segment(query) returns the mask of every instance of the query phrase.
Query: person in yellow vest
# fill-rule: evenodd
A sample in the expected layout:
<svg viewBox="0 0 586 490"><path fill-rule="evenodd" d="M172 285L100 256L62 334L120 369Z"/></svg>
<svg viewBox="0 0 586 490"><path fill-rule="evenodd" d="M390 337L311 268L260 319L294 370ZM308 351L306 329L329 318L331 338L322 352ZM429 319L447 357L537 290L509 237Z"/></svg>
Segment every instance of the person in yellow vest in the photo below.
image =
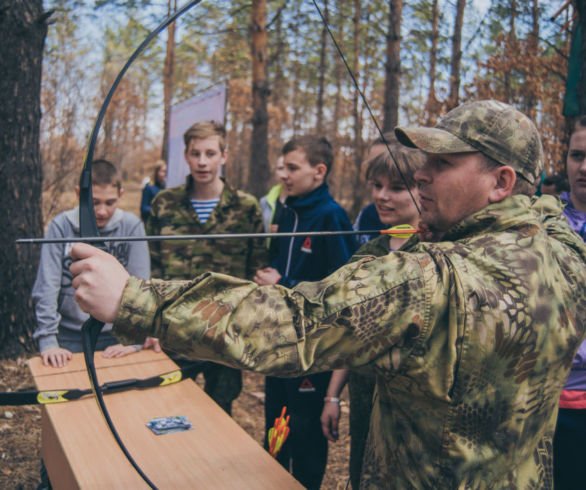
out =
<svg viewBox="0 0 586 490"><path fill-rule="evenodd" d="M287 192L284 184L285 174L282 154L277 161L275 172L275 176L278 181L278 183L271 188L267 194L260 199L260 204L263 217L264 226L266 232L278 232L278 225L282 212L285 201L287 197Z"/></svg>

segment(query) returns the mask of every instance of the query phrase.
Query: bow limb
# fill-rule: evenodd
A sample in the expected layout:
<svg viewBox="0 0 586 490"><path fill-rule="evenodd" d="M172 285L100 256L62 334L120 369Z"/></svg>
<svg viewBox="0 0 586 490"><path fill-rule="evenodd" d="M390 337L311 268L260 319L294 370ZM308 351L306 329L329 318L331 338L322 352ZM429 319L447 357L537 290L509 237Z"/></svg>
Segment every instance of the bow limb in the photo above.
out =
<svg viewBox="0 0 586 490"><path fill-rule="evenodd" d="M80 179L80 201L79 205L80 221L80 238L95 236L99 236L98 226L96 221L93 203L91 169L95 147L100 127L111 99L124 75L132 63L158 34L170 24L192 7L199 4L202 0L196 0L188 2L174 13L163 20L145 39L129 58L117 76L102 105L91 134L83 170ZM91 317L82 325L82 338L84 357L92 391L105 421L118 445L130 463L150 488L156 488L134 460L122 441L115 428L105 404L100 390L94 363L94 356L95 346L99 335L103 328L104 324ZM106 248L103 242L101 248Z"/></svg>

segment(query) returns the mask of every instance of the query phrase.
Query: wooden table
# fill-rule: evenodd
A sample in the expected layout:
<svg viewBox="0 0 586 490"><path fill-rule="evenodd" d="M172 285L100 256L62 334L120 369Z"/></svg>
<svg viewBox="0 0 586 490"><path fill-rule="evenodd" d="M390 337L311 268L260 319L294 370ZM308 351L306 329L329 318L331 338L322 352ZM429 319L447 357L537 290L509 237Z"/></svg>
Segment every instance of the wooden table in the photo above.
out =
<svg viewBox="0 0 586 490"><path fill-rule="evenodd" d="M132 390L105 396L106 404L115 426L128 450L143 471L158 488L181 489L301 489L301 485L289 474L191 380L187 379L177 384L141 390ZM42 406L42 453L53 488L60 490L72 488L131 489L148 487L123 455L109 431L93 398L89 396L79 400ZM175 370L176 366L167 356L147 350L119 359L105 359L97 352L95 359L100 384L114 380L147 378ZM65 368L44 367L39 356L30 360L29 365L39 390L90 388L82 354L76 354ZM155 435L145 424L152 418L185 415L195 429L175 434Z"/></svg>

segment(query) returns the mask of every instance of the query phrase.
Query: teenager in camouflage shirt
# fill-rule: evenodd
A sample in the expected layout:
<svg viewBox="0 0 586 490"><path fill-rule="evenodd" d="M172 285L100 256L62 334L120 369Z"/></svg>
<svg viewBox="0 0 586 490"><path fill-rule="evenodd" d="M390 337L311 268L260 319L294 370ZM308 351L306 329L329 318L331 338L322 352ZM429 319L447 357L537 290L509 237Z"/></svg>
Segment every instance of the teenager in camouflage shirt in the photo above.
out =
<svg viewBox="0 0 586 490"><path fill-rule="evenodd" d="M320 282L300 284L293 289L255 284L210 272L190 282L145 281L130 277L112 257L86 244L75 244L74 253L81 260L71 265L80 306L102 321L114 321L114 333L122 339L138 341L155 334L164 343L191 357L215 360L273 375L290 376L344 367L362 368L376 372L377 383L361 488L552 488L552 436L554 431L558 399L586 324L586 245L568 226L558 200L550 196L531 198L543 169L542 148L537 130L530 120L508 105L493 101L467 103L449 112L434 128L398 128L399 140L427 152L427 163L414 175L419 185L422 220L429 233L411 239L401 250L378 258L371 256L345 266Z"/></svg>
<svg viewBox="0 0 586 490"><path fill-rule="evenodd" d="M147 233L153 235L256 233L264 231L262 216L258 202L254 196L233 188L219 175L228 155L225 145L225 130L222 125L212 122L198 122L191 126L184 135L186 164L191 168L186 184L159 192L152 201L150 215L147 221ZM153 278L172 280L190 280L209 269L242 278L252 279L257 269L267 265L268 259L264 240L196 240L158 241L150 242L151 272ZM231 413L231 403L239 395L242 386L241 371L214 363L203 363L201 369L205 378L205 390L226 412Z"/></svg>

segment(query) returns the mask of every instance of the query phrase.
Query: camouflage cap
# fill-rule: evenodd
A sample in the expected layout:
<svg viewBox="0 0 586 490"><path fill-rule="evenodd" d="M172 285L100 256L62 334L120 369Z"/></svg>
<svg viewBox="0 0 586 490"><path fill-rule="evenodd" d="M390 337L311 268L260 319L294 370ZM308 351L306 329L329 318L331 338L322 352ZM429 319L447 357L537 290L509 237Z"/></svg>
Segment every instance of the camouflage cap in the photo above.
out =
<svg viewBox="0 0 586 490"><path fill-rule="evenodd" d="M396 127L395 132L398 140L406 146L418 148L428 153L441 154L472 152L480 152L501 164L511 167L531 184L538 184L543 171L543 150L538 130L529 118L508 104L493 100L485 100L463 104L447 113L434 128L408 127Z"/></svg>

